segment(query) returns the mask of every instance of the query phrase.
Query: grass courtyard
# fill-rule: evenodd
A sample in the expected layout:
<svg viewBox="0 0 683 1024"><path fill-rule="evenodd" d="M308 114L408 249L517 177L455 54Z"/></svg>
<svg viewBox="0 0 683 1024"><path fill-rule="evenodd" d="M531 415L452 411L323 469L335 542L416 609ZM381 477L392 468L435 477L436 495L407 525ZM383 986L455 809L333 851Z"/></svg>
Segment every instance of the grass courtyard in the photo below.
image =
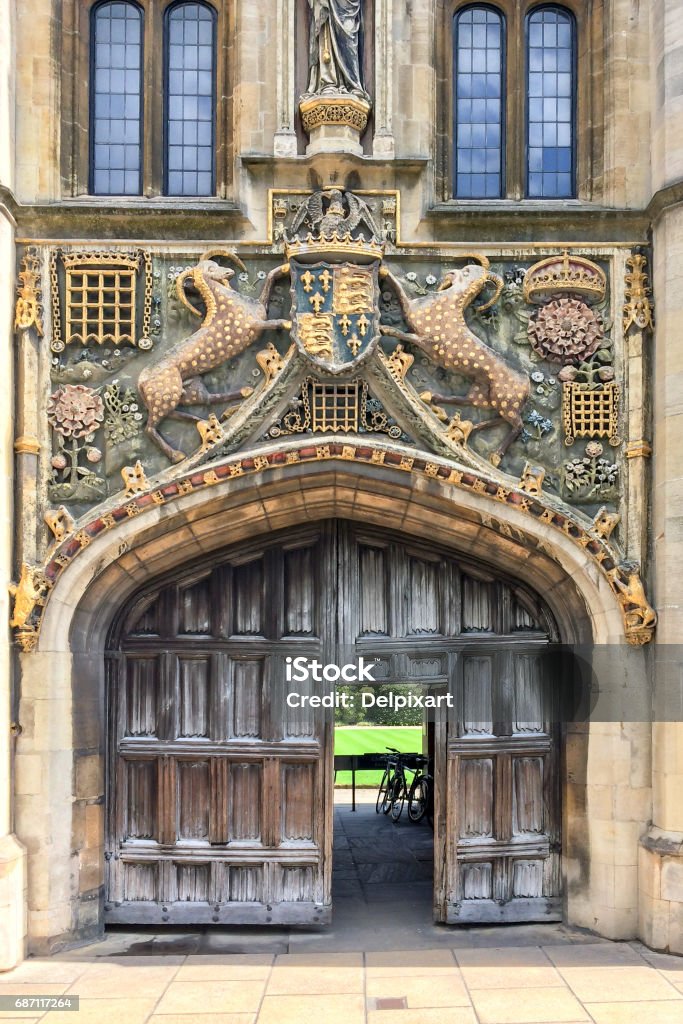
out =
<svg viewBox="0 0 683 1024"><path fill-rule="evenodd" d="M335 738L334 753L339 754L385 753L387 747L393 747L404 752L420 752L422 748L422 731L420 726L337 726L335 728ZM356 775L356 786L378 786L382 775L382 771L358 771ZM351 772L341 771L336 774L335 786L351 786Z"/></svg>

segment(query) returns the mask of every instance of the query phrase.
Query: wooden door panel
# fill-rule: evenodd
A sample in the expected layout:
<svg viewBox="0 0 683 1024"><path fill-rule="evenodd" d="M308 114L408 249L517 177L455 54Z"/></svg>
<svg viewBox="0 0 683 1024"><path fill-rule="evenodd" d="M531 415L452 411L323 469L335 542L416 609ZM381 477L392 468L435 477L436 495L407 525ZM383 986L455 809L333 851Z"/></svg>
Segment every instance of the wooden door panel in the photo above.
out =
<svg viewBox="0 0 683 1024"><path fill-rule="evenodd" d="M125 702L125 735L134 737L155 736L157 731L157 710L159 679L159 664L157 656L145 658L128 658L127 664L125 693L122 695Z"/></svg>
<svg viewBox="0 0 683 1024"><path fill-rule="evenodd" d="M232 661L233 709L231 737L236 739L251 738L258 738L262 736L262 722L264 658L245 659Z"/></svg>
<svg viewBox="0 0 683 1024"><path fill-rule="evenodd" d="M262 834L263 798L263 763L238 763L233 761L229 767L228 833L227 842L232 843L238 842L254 844L261 843Z"/></svg>
<svg viewBox="0 0 683 1024"><path fill-rule="evenodd" d="M132 760L124 762L122 776L125 805L125 817L123 825L123 839L154 840L158 839L157 766L156 760L148 760Z"/></svg>
<svg viewBox="0 0 683 1024"><path fill-rule="evenodd" d="M179 673L179 737L208 738L209 734L210 670L210 657L181 658L178 663Z"/></svg>
<svg viewBox="0 0 683 1024"><path fill-rule="evenodd" d="M111 922L148 923L301 923L322 921L329 915L331 874L321 846L332 807L326 796L322 711L285 709L284 660L280 637L310 657L320 657L322 575L328 562L334 563L334 536L310 533L303 543L237 554L237 560L202 570L186 580L165 585L153 600L140 600L130 615L122 652L111 665L109 786L106 915Z"/></svg>
<svg viewBox="0 0 683 1024"><path fill-rule="evenodd" d="M176 841L194 840L208 844L210 832L210 811L211 805L209 760L191 761L179 760L176 767L177 788L176 819L177 823L176 834Z"/></svg>
<svg viewBox="0 0 683 1024"><path fill-rule="evenodd" d="M311 764L285 764L281 765L281 842L286 843L297 841L312 843L314 838L314 770Z"/></svg>
<svg viewBox="0 0 683 1024"><path fill-rule="evenodd" d="M451 713L451 732L447 789L448 819L454 838L450 848L444 917L450 923L486 923L561 919L560 813L557 771L557 740L554 729L542 722L543 656L509 646L486 655L464 654L457 659L452 673L455 707Z"/></svg>

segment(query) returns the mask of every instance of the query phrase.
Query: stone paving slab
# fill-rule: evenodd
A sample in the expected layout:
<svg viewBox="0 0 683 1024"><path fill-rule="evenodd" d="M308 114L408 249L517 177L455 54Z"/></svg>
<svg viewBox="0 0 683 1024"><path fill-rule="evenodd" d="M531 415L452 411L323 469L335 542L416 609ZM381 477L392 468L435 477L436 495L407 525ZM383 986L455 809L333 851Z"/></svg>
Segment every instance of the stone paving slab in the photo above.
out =
<svg viewBox="0 0 683 1024"><path fill-rule="evenodd" d="M69 994L81 996L81 1012L56 1012L19 1017L6 1010L0 1020L47 1024L683 1024L683 983L675 984L683 967L683 959L651 953L637 943L596 942L511 946L501 944L507 929L494 929L488 936L499 941L486 947L353 951L289 952L285 954L198 954L125 958L118 955L90 960L34 959L0 977L0 994Z"/></svg>

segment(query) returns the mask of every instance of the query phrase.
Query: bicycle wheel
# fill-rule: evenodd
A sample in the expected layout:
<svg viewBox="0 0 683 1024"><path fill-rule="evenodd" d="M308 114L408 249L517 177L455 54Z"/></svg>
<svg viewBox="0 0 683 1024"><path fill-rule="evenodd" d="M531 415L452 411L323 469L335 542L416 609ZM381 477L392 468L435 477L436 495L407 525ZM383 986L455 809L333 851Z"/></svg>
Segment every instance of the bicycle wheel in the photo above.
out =
<svg viewBox="0 0 683 1024"><path fill-rule="evenodd" d="M423 776L416 776L412 782L408 798L408 817L412 822L417 823L422 820L426 812L429 796L427 779Z"/></svg>
<svg viewBox="0 0 683 1024"><path fill-rule="evenodd" d="M390 780L390 772L388 768L385 770L381 780L377 795L376 804L376 813L379 813L383 806L385 797Z"/></svg>
<svg viewBox="0 0 683 1024"><path fill-rule="evenodd" d="M395 773L388 781L381 806L382 813L388 815L392 808L394 784L398 781Z"/></svg>
<svg viewBox="0 0 683 1024"><path fill-rule="evenodd" d="M405 778L397 777L394 783L392 794L391 811L392 822L397 823L401 816L406 795Z"/></svg>

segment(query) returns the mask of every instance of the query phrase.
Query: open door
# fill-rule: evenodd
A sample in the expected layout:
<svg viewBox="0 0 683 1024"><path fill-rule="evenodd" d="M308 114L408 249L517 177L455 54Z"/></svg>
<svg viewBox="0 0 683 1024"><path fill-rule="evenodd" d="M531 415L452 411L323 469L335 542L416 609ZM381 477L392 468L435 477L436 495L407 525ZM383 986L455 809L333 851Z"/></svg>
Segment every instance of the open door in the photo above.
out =
<svg viewBox="0 0 683 1024"><path fill-rule="evenodd" d="M334 561L330 531L320 527L265 546L243 545L216 564L195 565L180 571L177 578L138 597L125 612L118 649L109 659L108 829L105 921L128 923L321 924L330 918L330 862L332 738L322 710L289 708L286 703L285 656L319 658L330 629L330 586L323 575Z"/></svg>
<svg viewBox="0 0 683 1024"><path fill-rule="evenodd" d="M451 684L455 702L449 716L446 782L441 791L445 800L445 881L440 919L452 923L506 923L561 920L561 886L560 801L557 729L542 721L544 650L515 646L487 651L483 645L455 656Z"/></svg>

